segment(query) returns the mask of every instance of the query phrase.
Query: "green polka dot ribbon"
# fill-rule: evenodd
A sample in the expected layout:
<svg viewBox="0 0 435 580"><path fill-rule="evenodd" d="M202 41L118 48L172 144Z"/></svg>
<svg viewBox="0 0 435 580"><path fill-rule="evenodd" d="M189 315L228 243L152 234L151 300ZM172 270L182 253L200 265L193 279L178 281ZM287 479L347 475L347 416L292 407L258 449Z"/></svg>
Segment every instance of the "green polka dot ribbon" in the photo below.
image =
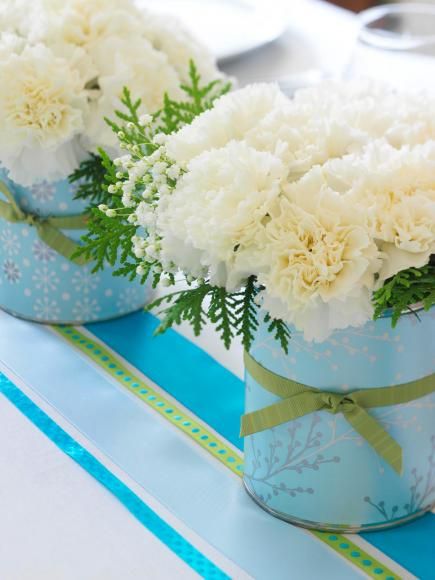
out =
<svg viewBox="0 0 435 580"><path fill-rule="evenodd" d="M82 256L74 256L80 246L65 235L61 230L83 230L86 226L86 216L82 214L80 215L49 217L42 217L34 213L28 212L23 209L19 206L12 193L4 182L0 182L0 190L8 201L0 200L0 218L12 223L19 224L26 224L35 228L40 238L43 242L62 256L78 265L84 265L89 261Z"/></svg>
<svg viewBox="0 0 435 580"><path fill-rule="evenodd" d="M312 531L312 533L338 553L364 572L368 577L380 580L400 580L400 577L393 572L385 565L378 561L366 551L349 539L351 538L338 534L333 534L317 531Z"/></svg>
<svg viewBox="0 0 435 580"><path fill-rule="evenodd" d="M414 381L396 386L365 389L343 394L320 390L278 375L262 366L249 353L245 352L245 366L247 371L259 385L282 399L267 407L242 416L241 437L247 436L279 425L317 411L326 411L333 414L342 413L350 424L398 474L402 473L403 464L402 451L400 446L374 417L369 414L366 409L402 404L422 397L435 391L435 373Z"/></svg>

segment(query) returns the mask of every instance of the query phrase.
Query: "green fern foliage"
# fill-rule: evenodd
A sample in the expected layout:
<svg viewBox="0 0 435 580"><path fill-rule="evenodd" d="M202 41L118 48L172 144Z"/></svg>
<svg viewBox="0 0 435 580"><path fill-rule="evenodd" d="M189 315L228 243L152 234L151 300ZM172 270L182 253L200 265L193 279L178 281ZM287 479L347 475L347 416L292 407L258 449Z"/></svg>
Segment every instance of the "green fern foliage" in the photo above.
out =
<svg viewBox="0 0 435 580"><path fill-rule="evenodd" d="M195 335L199 335L208 320L215 326L218 335L228 350L236 337L240 337L245 350L249 350L255 337L255 333L258 327L258 319L257 312L259 308L255 302L255 293L254 278L250 278L244 288L238 292L229 293L224 288L213 286L206 282L195 287L173 293L158 299L147 306L148 311L154 310L161 318L161 322L156 331L158 335L171 327L187 321L193 328Z"/></svg>
<svg viewBox="0 0 435 580"><path fill-rule="evenodd" d="M103 185L106 180L106 168L104 164L103 159L100 155L91 154L89 158L82 162L80 166L69 176L69 183L77 185L77 192L74 199L82 199L86 201L91 205L96 205L102 202L104 195Z"/></svg>
<svg viewBox="0 0 435 580"><path fill-rule="evenodd" d="M273 334L274 337L278 342L285 353L288 354L289 342L291 338L291 334L289 329L287 325L282 320L276 319L272 319L269 314L266 314L264 318L264 322L269 325L267 329L269 333Z"/></svg>
<svg viewBox="0 0 435 580"><path fill-rule="evenodd" d="M79 184L75 198L89 200L90 206L105 205L117 211L117 219L109 218L98 210L89 211L88 232L82 239L84 245L75 253L91 259L95 262L93 272L102 270L106 264L113 266L117 263L121 263L115 274L134 278L139 261L131 250L131 239L136 233L138 227L128 221L131 210L123 206L119 193L114 194L109 191L110 187L128 177L120 177L116 167L106 152L100 148L97 155L92 155L70 176L70 182ZM163 108L152 115L153 120L149 127L142 126L139 114L142 100L133 98L128 88L124 88L121 101L124 110L115 112L116 120L105 119L117 136L121 145L134 160L150 154L159 147L152 142L153 136L159 133L169 134L192 122L195 117L211 107L218 98L230 90L231 84L216 80L203 86L195 64L191 60L189 70L189 83L181 87L186 96L184 100L176 101L165 94ZM147 279L153 264L140 276L143 281ZM154 273L153 281L155 285L159 280L161 275Z"/></svg>
<svg viewBox="0 0 435 580"><path fill-rule="evenodd" d="M157 147L151 143L153 135L160 133L170 134L191 123L196 116L213 107L216 100L231 90L231 83L215 80L205 85L201 84L201 78L193 61L191 61L189 67L189 82L181 86L186 98L179 100L170 99L169 95L165 94L162 108L154 113L151 128L144 128L140 122L139 111L142 103L141 99L134 99L126 86L123 90L121 101L124 110L115 111L116 120L106 118L105 120L118 137L120 141L133 157L140 157L150 154ZM108 203L107 185L116 181L116 172L112 162L106 153L100 149L97 155L91 154L89 158L82 162L78 169L71 174L69 182L78 184L76 199L83 199L94 205Z"/></svg>
<svg viewBox="0 0 435 580"><path fill-rule="evenodd" d="M395 327L401 315L405 312L414 312L412 306L421 303L426 311L435 305L435 266L429 264L421 268L409 268L398 273L393 277L386 281L383 286L374 293L373 298L375 309L374 317L376 319L382 316L386 310L391 309L392 319L392 326Z"/></svg>

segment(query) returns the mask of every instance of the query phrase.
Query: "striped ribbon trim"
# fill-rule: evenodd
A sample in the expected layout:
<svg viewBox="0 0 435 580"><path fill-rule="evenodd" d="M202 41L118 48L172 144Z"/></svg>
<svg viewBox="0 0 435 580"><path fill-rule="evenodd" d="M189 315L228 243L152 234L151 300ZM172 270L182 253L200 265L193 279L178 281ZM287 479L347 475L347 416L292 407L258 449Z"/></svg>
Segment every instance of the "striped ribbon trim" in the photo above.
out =
<svg viewBox="0 0 435 580"><path fill-rule="evenodd" d="M211 578L219 580L226 580L230 577L209 560L156 513L138 496L99 461L66 432L4 375L0 372L0 392L36 427L45 435L64 453L74 460L77 464L115 496L119 502L145 527L191 568L204 578Z"/></svg>
<svg viewBox="0 0 435 580"><path fill-rule="evenodd" d="M191 413L180 409L137 376L126 367L119 358L103 345L99 339L92 339L87 336L76 327L65 326L63 327L52 327L54 331L61 335L69 343L84 354L119 383L122 387L126 388L138 397L150 408L157 412L165 419L187 435L204 450L217 459L239 477L243 475L243 459L224 442L222 438L213 434L196 419ZM399 576L344 535L311 530L306 530L349 562L361 570L370 578L381 580L402 580Z"/></svg>

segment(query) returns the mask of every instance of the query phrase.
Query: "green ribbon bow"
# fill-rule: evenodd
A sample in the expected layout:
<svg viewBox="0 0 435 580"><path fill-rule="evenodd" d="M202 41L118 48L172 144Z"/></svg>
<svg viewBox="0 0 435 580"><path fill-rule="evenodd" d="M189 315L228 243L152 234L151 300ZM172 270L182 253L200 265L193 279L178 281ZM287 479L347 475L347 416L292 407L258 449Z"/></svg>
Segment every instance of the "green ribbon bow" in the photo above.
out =
<svg viewBox="0 0 435 580"><path fill-rule="evenodd" d="M36 214L25 211L18 205L12 193L4 182L0 182L0 192L2 192L8 201L0 200L0 217L11 223L22 224L27 224L35 228L41 240L59 254L78 265L84 265L90 261L82 256L72 257L80 246L65 235L60 230L80 230L86 228L86 223L87 219L85 215L78 215L59 217L42 217Z"/></svg>
<svg viewBox="0 0 435 580"><path fill-rule="evenodd" d="M395 386L365 389L343 394L323 391L280 376L265 368L245 352L245 369L257 383L270 392L283 399L260 410L248 413L242 417L241 436L247 436L279 425L317 411L326 411L333 414L342 413L350 424L398 474L402 473L403 460L401 447L374 417L369 414L366 409L401 404L420 398L435 391L435 374L407 383Z"/></svg>

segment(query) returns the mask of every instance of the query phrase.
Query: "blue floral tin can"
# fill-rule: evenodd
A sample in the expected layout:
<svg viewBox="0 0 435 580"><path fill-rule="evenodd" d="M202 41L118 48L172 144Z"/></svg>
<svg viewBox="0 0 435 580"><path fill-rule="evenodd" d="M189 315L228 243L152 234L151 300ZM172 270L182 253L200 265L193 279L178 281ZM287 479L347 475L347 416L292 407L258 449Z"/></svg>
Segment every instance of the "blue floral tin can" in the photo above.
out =
<svg viewBox="0 0 435 580"><path fill-rule="evenodd" d="M0 308L16 316L43 323L58 324L78 324L114 318L140 309L144 305L146 291L139 281L130 282L126 278L113 276L113 269L108 267L103 271L92 274L92 263L80 265L66 258L44 243L35 227L26 223L13 223L0 217ZM0 168L0 179L12 195L16 204L28 215L43 217L62 217L82 214L86 206L85 201L73 199L77 189L66 180L53 183L42 183L29 187L21 187L7 178L5 173ZM63 230L63 234L77 243L84 234L85 230ZM0 201L9 202L5 195L0 192Z"/></svg>
<svg viewBox="0 0 435 580"><path fill-rule="evenodd" d="M297 525L327 531L356 532L392 527L420 516L435 505L435 392L407 403L370 409L370 413L401 446L403 454L403 473L399 474L356 432L342 414L332 414L323 410L245 437L245 462L244 483L248 492L257 503L273 515ZM264 327L260 328L250 351L252 358L266 368L279 375L324 391L344 393L354 390L402 384L432 375L435 370L435 309L403 315L393 330L389 316L368 323L362 327L337 331L323 343L307 343L300 332L293 329L287 356ZM246 372L246 412L252 412L276 403L280 399L261 386Z"/></svg>

